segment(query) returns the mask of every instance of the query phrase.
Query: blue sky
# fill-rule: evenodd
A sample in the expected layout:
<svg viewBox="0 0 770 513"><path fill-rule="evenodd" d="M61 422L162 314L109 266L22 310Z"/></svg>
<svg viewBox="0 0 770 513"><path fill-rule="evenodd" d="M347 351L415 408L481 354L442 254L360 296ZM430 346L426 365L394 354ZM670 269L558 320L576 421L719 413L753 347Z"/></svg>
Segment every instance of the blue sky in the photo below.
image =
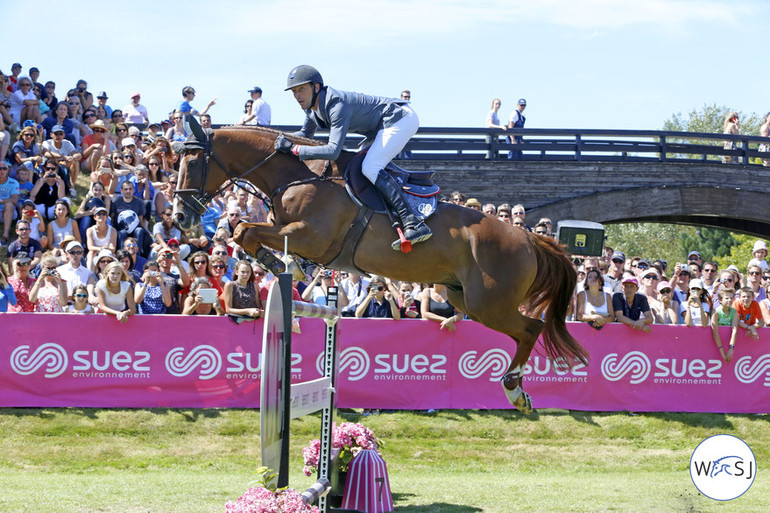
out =
<svg viewBox="0 0 770 513"><path fill-rule="evenodd" d="M754 0L647 0L641 1L573 0L487 1L423 0L335 1L311 2L298 0L139 2L80 1L65 10L60 2L38 1L35 10L46 15L29 15L29 3L9 2L3 7L4 19L19 21L4 24L5 43L0 69L9 74L12 62L40 68L42 81L54 79L60 97L80 78L87 79L91 93L107 90L112 108L125 106L133 89L139 91L153 121L163 118L181 99L181 87L190 84L199 92L194 105L200 111L211 98L218 98L211 112L214 123L232 123L239 118L250 87L259 84L272 108L274 124L300 124L303 115L289 92L283 92L288 71L297 64L314 64L333 88L395 97L408 87L422 126L482 126L493 97L502 98L501 118L507 118L518 97L527 98L527 127L657 129L676 111L686 112L714 102L746 113L770 111L770 68L766 63L770 3ZM30 21L40 24L40 31L31 31ZM58 30L46 28L50 21Z"/></svg>

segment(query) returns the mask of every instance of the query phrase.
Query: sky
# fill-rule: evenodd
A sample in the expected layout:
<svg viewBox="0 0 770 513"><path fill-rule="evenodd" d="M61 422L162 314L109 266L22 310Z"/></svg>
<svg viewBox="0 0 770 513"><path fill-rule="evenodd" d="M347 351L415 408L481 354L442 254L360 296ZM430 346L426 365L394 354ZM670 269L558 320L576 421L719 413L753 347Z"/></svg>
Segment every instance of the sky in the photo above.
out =
<svg viewBox="0 0 770 513"><path fill-rule="evenodd" d="M193 106L201 111L212 97L218 101L210 111L214 124L237 122L252 86L261 86L264 99L272 106L272 124L302 124L303 114L289 91L284 92L288 72L298 64L311 64L321 72L327 85L342 90L397 97L404 88L412 91L412 103L423 127L482 127L494 97L502 100L500 118L507 119L518 98L527 98L527 128L659 129L676 112L686 113L708 104L724 105L743 113L770 111L770 69L764 56L770 17L770 2L759 0L476 0L380 0L376 1L328 0L321 2L294 0L147 2L78 1L65 13L60 2L41 0L34 4L58 30L42 27L35 34L27 20L29 7L23 2L4 2L4 42L0 70L9 74L12 62L22 63L24 75L32 65L41 69L40 81L55 80L59 98L82 77L93 94L106 90L113 109L127 105L132 91L139 91L153 121L163 119L181 100L181 88L191 84L198 93Z"/></svg>

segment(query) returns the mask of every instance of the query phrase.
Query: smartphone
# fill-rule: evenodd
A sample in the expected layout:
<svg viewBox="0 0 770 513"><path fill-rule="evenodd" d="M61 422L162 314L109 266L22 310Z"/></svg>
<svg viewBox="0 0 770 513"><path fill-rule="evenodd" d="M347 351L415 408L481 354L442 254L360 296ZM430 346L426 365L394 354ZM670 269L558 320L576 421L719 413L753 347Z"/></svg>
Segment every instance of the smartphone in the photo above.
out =
<svg viewBox="0 0 770 513"><path fill-rule="evenodd" d="M215 303L217 295L217 290L213 288L207 289L208 288L198 289L198 295L202 298L202 303L206 303L211 304Z"/></svg>

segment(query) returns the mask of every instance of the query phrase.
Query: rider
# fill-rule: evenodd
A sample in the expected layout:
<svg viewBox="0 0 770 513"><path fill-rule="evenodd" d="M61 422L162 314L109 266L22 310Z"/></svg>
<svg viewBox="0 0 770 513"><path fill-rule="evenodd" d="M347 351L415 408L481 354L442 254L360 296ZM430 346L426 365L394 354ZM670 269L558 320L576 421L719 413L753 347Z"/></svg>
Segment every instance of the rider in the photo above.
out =
<svg viewBox="0 0 770 513"><path fill-rule="evenodd" d="M336 90L324 85L322 75L313 66L301 65L291 70L288 76L286 90L291 90L301 107L307 114L301 130L290 135L312 138L318 127L329 130L329 141L327 145L318 146L294 144L282 134L275 140L275 150L287 153L292 153L302 160L320 159L333 160L338 158L348 131L363 134L370 145L362 164L362 173L373 183L387 203L400 219L405 238L413 244L427 240L432 234L431 230L416 214L401 195L401 186L383 168L400 153L419 127L418 117L405 100L394 99ZM393 250L400 250L400 239L392 243Z"/></svg>

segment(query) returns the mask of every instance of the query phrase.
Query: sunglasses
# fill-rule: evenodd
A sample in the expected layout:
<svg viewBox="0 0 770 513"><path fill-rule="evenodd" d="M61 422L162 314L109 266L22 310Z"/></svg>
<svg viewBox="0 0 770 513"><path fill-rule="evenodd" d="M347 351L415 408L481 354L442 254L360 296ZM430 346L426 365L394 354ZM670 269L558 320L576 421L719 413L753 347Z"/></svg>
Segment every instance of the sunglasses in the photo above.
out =
<svg viewBox="0 0 770 513"><path fill-rule="evenodd" d="M34 137L34 134L28 133L24 133L22 137Z"/></svg>
<svg viewBox="0 0 770 513"><path fill-rule="evenodd" d="M86 298L89 296L86 294L74 294L74 297L77 298Z"/></svg>
<svg viewBox="0 0 770 513"><path fill-rule="evenodd" d="M20 231L30 231L30 228L28 227L17 227L17 230Z"/></svg>
<svg viewBox="0 0 770 513"><path fill-rule="evenodd" d="M171 248L179 248L179 244L169 244L167 245Z"/></svg>
<svg viewBox="0 0 770 513"><path fill-rule="evenodd" d="M754 276L761 275L761 272L759 272L753 271L755 272L750 272L747 274Z"/></svg>
<svg viewBox="0 0 770 513"><path fill-rule="evenodd" d="M542 235L546 235L548 233L544 231L535 231L536 234Z"/></svg>
<svg viewBox="0 0 770 513"><path fill-rule="evenodd" d="M227 255L227 252L225 251L217 251L213 252L213 255Z"/></svg>
<svg viewBox="0 0 770 513"><path fill-rule="evenodd" d="M44 169L47 171L56 171L57 169L57 167L45 167Z"/></svg>
<svg viewBox="0 0 770 513"><path fill-rule="evenodd" d="M728 282L732 283L735 280L731 278L724 278L719 281L723 283Z"/></svg>
<svg viewBox="0 0 770 513"><path fill-rule="evenodd" d="M171 259L173 258L173 254L169 253L167 253L163 255L162 254L162 258L167 259Z"/></svg>
<svg viewBox="0 0 770 513"><path fill-rule="evenodd" d="M84 254L83 253L83 251L75 250L67 252L70 253L68 254L75 256Z"/></svg>
<svg viewBox="0 0 770 513"><path fill-rule="evenodd" d="M217 265L213 265L212 268L215 269L225 269L226 266L219 264Z"/></svg>
<svg viewBox="0 0 770 513"><path fill-rule="evenodd" d="M151 162L147 165L152 166L158 166L161 165L157 162Z"/></svg>
<svg viewBox="0 0 770 513"><path fill-rule="evenodd" d="M667 294L671 293L672 289L666 288L659 291L663 294Z"/></svg>
<svg viewBox="0 0 770 513"><path fill-rule="evenodd" d="M233 213L229 214L229 217L240 217L240 214L236 213Z"/></svg>
<svg viewBox="0 0 770 513"><path fill-rule="evenodd" d="M208 263L205 261L195 261L194 264L194 265L198 266L196 265L205 265Z"/></svg>

